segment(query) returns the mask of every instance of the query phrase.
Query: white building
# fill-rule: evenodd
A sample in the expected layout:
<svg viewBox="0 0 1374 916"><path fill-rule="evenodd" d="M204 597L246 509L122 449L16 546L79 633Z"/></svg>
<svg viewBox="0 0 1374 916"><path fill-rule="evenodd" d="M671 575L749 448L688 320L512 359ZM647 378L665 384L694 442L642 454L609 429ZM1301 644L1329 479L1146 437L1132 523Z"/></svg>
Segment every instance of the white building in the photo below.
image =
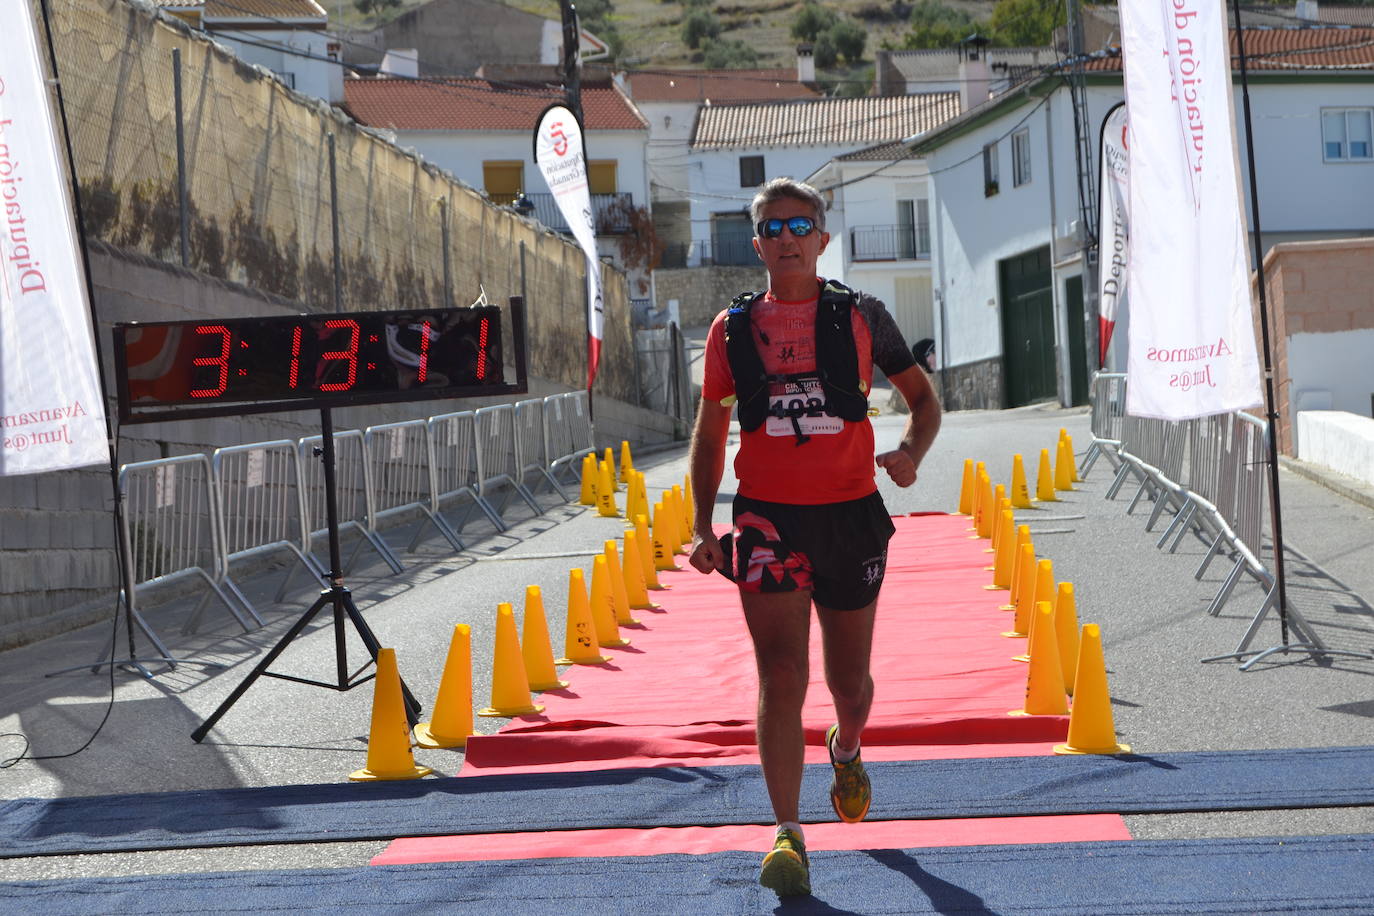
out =
<svg viewBox="0 0 1374 916"><path fill-rule="evenodd" d="M914 153L927 159L931 176L932 266L936 332L947 408L1014 406L1052 398L1064 404L1084 402L1089 371L1095 367L1096 290L1085 288L1072 99L1061 76L1055 73L966 113L910 145ZM1267 246L1283 241L1374 235L1374 159L1370 137L1374 116L1374 30L1296 29L1246 29L1246 39L1263 239ZM1090 64L1086 92L1088 124L1096 131L1109 109L1123 98L1119 55L1108 53ZM1113 346L1124 366L1124 341L1129 331L1129 316L1120 316ZM1242 187L1249 186L1242 147ZM1237 103L1237 137L1245 137Z"/></svg>

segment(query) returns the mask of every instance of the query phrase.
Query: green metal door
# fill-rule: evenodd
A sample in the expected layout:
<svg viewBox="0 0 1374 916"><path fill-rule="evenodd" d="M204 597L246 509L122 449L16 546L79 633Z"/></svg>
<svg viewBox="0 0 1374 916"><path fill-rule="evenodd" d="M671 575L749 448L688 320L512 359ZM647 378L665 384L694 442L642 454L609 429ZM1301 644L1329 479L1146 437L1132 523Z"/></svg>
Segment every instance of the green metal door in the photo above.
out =
<svg viewBox="0 0 1374 916"><path fill-rule="evenodd" d="M1089 381L1083 293L1083 279L1082 274L1066 278L1064 300L1067 319L1070 354L1070 378L1071 404L1077 407L1087 403Z"/></svg>
<svg viewBox="0 0 1374 916"><path fill-rule="evenodd" d="M1008 406L1013 407L1055 398L1057 394L1052 279L1050 249L1046 247L999 263L999 282L1001 293L1004 365Z"/></svg>

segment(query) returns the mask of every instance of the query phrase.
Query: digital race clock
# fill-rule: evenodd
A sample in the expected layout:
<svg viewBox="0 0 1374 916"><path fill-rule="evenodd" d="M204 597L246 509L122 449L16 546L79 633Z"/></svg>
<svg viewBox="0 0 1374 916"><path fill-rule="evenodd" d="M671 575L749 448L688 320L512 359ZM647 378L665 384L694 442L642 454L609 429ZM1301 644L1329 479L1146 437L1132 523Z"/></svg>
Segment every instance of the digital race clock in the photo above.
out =
<svg viewBox="0 0 1374 916"><path fill-rule="evenodd" d="M471 397L526 392L523 362L517 355L517 381L508 385L503 368L500 307L483 306L419 311L360 312L214 320L122 323L114 326L116 371L121 422L137 423L225 415L423 399ZM516 351L522 355L521 310L514 300Z"/></svg>

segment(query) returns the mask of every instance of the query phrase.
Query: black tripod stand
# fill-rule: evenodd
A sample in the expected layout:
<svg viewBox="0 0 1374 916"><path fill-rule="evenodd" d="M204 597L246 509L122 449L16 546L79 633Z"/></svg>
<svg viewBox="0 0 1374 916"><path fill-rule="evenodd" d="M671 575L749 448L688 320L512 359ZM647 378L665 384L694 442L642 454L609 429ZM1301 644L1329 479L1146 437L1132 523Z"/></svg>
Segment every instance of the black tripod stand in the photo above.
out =
<svg viewBox="0 0 1374 916"><path fill-rule="evenodd" d="M375 677L375 672L360 676L370 666L375 664L380 647L378 640L352 601L351 594L342 582L335 488L335 470L334 433L330 409L324 406L321 410L322 445L320 450L323 466L330 562L330 570L327 576L328 586L313 604L202 725L192 732L193 741L200 742L215 724L251 686L260 675L343 691L347 691ZM266 670L322 609L327 607L333 610L336 657L336 682L318 681ZM347 669L347 655L343 625L345 616L351 621L370 654L370 659L351 675ZM417 722L421 708L402 680L401 686L408 721L412 729Z"/></svg>

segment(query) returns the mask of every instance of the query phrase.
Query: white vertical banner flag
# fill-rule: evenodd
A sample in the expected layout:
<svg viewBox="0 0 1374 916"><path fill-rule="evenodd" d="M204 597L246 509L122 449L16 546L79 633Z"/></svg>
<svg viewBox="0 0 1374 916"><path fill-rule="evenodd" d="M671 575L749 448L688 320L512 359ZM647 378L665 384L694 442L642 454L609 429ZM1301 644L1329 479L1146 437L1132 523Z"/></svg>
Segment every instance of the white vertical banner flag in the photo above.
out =
<svg viewBox="0 0 1374 916"><path fill-rule="evenodd" d="M1120 0L1126 95L1128 107L1130 247L1127 281L1131 299L1127 409L1132 415L1169 419L1185 419L1252 407L1261 402L1250 276L1238 176L1231 90L1229 45L1222 0Z"/></svg>
<svg viewBox="0 0 1374 916"><path fill-rule="evenodd" d="M588 366L587 387L589 391L596 374L603 334L603 294L601 282L601 264L596 246L595 219L589 189L581 126L571 110L561 103L549 106L539 117L534 138L535 159L566 223L583 251L587 261L588 311Z"/></svg>
<svg viewBox="0 0 1374 916"><path fill-rule="evenodd" d="M85 283L57 129L30 3L8 4L9 15L0 31L0 205L4 205L0 228L0 440L0 475L28 474L105 463L109 459L102 397Z"/></svg>
<svg viewBox="0 0 1374 916"><path fill-rule="evenodd" d="M1101 128L1099 198L1099 369L1106 366L1109 347L1119 311L1127 296L1126 284L1129 249L1129 172L1127 126L1127 110L1124 103L1119 103L1108 112Z"/></svg>

